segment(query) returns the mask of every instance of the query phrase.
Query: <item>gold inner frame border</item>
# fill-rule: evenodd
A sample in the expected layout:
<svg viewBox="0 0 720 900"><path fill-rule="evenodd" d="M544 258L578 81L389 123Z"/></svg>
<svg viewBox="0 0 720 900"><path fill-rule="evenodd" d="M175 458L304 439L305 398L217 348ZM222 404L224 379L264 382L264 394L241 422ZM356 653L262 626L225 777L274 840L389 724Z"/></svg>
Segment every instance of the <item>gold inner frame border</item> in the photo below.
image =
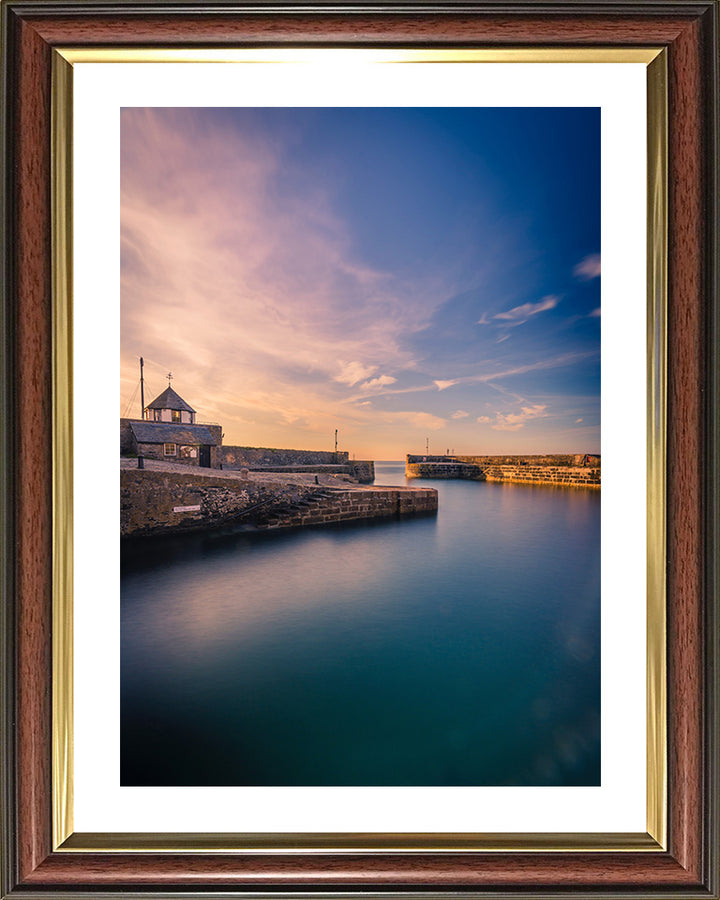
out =
<svg viewBox="0 0 720 900"><path fill-rule="evenodd" d="M667 768L666 551L666 359L668 211L667 202L667 60L664 48L591 47L415 50L333 49L133 48L54 48L52 62L52 273L53 283L52 426L53 502L52 693L52 798L53 846L59 852L206 853L311 853L612 852L665 851L667 844ZM243 834L141 833L95 833L73 832L73 586L72 231L73 66L77 63L281 63L309 61L318 54L363 54L365 60L381 63L639 63L647 66L647 653L647 831L635 833L455 833L257 833Z"/></svg>

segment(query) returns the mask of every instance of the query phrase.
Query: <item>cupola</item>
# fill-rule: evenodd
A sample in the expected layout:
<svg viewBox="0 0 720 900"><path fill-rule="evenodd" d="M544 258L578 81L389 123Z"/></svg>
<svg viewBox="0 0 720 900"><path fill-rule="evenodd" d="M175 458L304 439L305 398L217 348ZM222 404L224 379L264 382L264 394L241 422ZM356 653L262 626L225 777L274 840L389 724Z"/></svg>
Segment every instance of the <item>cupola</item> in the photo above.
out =
<svg viewBox="0 0 720 900"><path fill-rule="evenodd" d="M169 386L143 410L143 417L146 421L171 423L194 424L196 412L190 405L179 396L177 392Z"/></svg>

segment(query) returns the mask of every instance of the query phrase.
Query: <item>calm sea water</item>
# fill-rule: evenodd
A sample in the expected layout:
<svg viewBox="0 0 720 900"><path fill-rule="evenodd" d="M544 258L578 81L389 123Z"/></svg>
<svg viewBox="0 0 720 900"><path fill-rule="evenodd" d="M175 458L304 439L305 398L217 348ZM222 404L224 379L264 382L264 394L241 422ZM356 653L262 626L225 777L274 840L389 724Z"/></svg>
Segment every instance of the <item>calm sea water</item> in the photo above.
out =
<svg viewBox="0 0 720 900"><path fill-rule="evenodd" d="M440 509L435 517L278 534L183 536L124 547L122 581L122 784L133 785L594 785L600 780L600 492L458 481L421 481L414 484L438 488ZM377 464L377 484L406 484L402 463Z"/></svg>

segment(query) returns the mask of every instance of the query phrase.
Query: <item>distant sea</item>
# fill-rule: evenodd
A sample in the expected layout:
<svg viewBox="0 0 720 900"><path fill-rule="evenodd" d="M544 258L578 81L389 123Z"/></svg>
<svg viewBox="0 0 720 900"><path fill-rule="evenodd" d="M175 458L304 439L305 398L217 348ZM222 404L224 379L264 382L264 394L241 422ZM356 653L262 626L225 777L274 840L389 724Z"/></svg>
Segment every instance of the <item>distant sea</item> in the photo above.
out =
<svg viewBox="0 0 720 900"><path fill-rule="evenodd" d="M439 489L439 516L274 534L190 535L159 539L124 548L122 561L121 778L122 785L519 785L597 785L600 781L600 492L524 485L425 480L407 482ZM403 462L376 463L376 484L406 484Z"/></svg>

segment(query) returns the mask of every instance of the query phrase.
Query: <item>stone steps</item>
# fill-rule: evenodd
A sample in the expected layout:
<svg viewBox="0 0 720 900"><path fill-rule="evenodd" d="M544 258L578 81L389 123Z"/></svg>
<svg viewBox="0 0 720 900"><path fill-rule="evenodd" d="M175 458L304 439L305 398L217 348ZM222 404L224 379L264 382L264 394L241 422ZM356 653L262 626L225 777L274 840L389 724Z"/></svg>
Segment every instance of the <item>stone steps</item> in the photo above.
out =
<svg viewBox="0 0 720 900"><path fill-rule="evenodd" d="M121 467L121 536L126 537L155 534L234 528L248 529L289 528L356 520L365 520L437 512L437 492L427 488L407 490L388 488L371 489L320 487L315 490L304 485L291 483L275 486L225 477L200 475L195 473Z"/></svg>
<svg viewBox="0 0 720 900"><path fill-rule="evenodd" d="M260 529L270 529L291 528L312 525L333 524L345 521L359 521L377 518L390 518L407 515L437 512L437 494L433 491L388 491L363 492L359 491L345 491L323 492L298 503L276 506L256 518L255 526Z"/></svg>
<svg viewBox="0 0 720 900"><path fill-rule="evenodd" d="M300 525L311 515L313 511L320 511L328 506L328 502L332 494L327 491L319 491L306 498L285 504L281 503L273 506L258 516L255 523L258 528L266 528L291 527L295 524Z"/></svg>

